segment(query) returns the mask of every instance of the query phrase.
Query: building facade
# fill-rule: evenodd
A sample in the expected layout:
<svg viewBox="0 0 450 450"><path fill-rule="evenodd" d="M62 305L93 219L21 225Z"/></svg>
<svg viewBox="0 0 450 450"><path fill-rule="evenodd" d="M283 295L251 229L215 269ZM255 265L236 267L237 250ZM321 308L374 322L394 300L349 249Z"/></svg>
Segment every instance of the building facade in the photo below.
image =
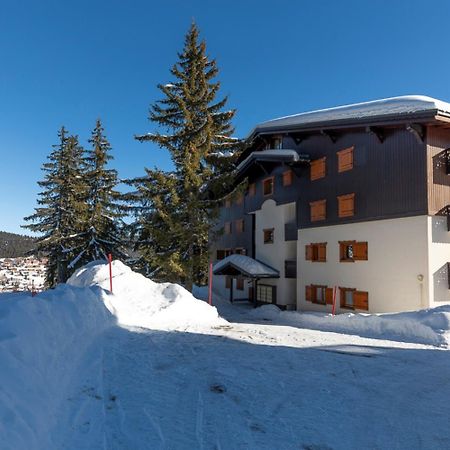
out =
<svg viewBox="0 0 450 450"><path fill-rule="evenodd" d="M242 156L236 170L236 184L242 183L247 189L230 196L223 205L211 246L214 259L220 260L220 270L215 270L214 287L222 295L232 295L232 299L249 299L264 303L273 303L287 309L331 311L334 291L337 311L393 312L433 307L450 302L449 270L450 254L450 104L422 96L406 96L300 114L259 124L249 136L249 146ZM241 270L226 259L233 254L241 254L275 269L279 277L265 278Z"/></svg>

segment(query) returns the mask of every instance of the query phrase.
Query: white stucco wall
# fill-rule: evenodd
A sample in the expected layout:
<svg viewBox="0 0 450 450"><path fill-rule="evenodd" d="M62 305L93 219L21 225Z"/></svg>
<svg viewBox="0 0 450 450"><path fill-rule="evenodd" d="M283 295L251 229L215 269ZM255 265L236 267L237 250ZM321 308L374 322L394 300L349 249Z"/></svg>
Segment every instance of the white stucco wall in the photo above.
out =
<svg viewBox="0 0 450 450"><path fill-rule="evenodd" d="M261 280L259 283L277 286L277 304L282 305L296 305L296 279L286 279L284 276L284 268L285 260L295 260L297 257L297 246L295 241L285 241L284 228L285 224L295 221L296 214L295 203L283 205L276 205L275 201L269 199L264 202L260 210L256 211L255 243L256 248L255 257L259 260L280 271L280 279L273 279ZM265 245L263 237L263 229L274 228L274 243Z"/></svg>
<svg viewBox="0 0 450 450"><path fill-rule="evenodd" d="M447 262L450 262L450 233L447 229L447 217L437 216L428 216L428 258L430 279L429 290L430 306L438 306L446 303L450 303L450 293L448 275Z"/></svg>
<svg viewBox="0 0 450 450"><path fill-rule="evenodd" d="M353 288L369 292L369 313L392 312L418 309L428 307L430 290L428 262L429 255L428 230L430 223L428 216L418 216L416 217L374 221L298 230L297 295L297 307L301 310L331 311L331 307L313 304L305 301L305 286L312 284ZM347 240L368 241L368 261L339 262L339 241L349 241ZM326 263L305 261L305 244L327 242L327 259ZM436 256L433 260L433 268L439 267L444 258ZM336 298L339 312L339 292ZM341 311L349 312L348 308Z"/></svg>

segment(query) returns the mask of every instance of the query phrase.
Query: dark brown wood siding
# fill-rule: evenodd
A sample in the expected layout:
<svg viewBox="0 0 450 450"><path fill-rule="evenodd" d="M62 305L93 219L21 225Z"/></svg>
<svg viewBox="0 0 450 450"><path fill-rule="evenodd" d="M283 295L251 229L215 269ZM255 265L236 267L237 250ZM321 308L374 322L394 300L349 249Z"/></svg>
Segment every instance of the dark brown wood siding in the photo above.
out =
<svg viewBox="0 0 450 450"><path fill-rule="evenodd" d="M446 214L445 210L450 206L450 175L447 174L447 160L448 156L446 150L450 148L450 130L436 127L429 127L427 135L427 167L428 189L428 215L442 214Z"/></svg>

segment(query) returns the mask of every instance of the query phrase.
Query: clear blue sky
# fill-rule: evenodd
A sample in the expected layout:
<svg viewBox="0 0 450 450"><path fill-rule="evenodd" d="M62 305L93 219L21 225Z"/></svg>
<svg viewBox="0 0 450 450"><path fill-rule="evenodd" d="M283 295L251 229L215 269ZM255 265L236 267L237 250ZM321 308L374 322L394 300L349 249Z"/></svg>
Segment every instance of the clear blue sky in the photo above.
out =
<svg viewBox="0 0 450 450"><path fill-rule="evenodd" d="M141 144L133 140L133 135L153 130L147 119L149 105L161 97L155 85L171 81L169 70L182 46L185 33L194 18L207 42L209 55L218 60L223 94L229 94L229 106L238 110L235 122L237 136L244 137L257 122L298 112L385 97L409 94L425 94L450 102L450 1L414 0L348 0L206 1L80 0L69 2L57 0L27 1L2 0L0 4L0 175L0 230L19 232L23 216L33 213L38 187L36 183L42 176L40 169L55 142L57 129L63 124L85 143L97 117L101 117L113 147L114 164L123 178L142 175L144 166L170 168L170 161L166 153L148 143Z"/></svg>

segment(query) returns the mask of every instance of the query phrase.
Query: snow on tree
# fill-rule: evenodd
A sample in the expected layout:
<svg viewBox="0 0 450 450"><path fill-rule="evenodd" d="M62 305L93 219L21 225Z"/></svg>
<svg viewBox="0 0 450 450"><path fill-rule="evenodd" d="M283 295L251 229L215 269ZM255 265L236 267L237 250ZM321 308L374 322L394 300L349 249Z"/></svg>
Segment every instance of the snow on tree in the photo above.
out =
<svg viewBox="0 0 450 450"><path fill-rule="evenodd" d="M84 201L86 190L83 179L83 149L79 144L77 136L69 136L66 129L62 127L58 133L59 143L54 145L47 162L43 164L44 179L38 183L41 189L34 214L25 218L30 224L24 226L39 235L36 248L47 255L49 260L46 283L50 288L59 283L65 282L72 272L68 264L74 256L73 247L81 231L82 218L86 215L86 205Z"/></svg>
<svg viewBox="0 0 450 450"><path fill-rule="evenodd" d="M149 141L170 152L174 170L170 172L154 169L146 169L146 176L135 180L138 200L141 204L141 213L136 224L138 242L137 247L142 257L141 262L155 278L183 283L190 290L193 284L204 282L207 274L208 250L208 233L217 215L219 199L229 190L236 157L241 145L240 141L232 136L234 130L231 123L235 110L224 110L228 99L215 100L221 84L215 80L218 72L215 60L210 60L206 54L206 43L199 40L199 31L193 23L186 36L184 48L171 72L174 79L171 83L157 85L164 97L151 106L149 119L156 125L157 132L135 137L141 141Z"/></svg>

